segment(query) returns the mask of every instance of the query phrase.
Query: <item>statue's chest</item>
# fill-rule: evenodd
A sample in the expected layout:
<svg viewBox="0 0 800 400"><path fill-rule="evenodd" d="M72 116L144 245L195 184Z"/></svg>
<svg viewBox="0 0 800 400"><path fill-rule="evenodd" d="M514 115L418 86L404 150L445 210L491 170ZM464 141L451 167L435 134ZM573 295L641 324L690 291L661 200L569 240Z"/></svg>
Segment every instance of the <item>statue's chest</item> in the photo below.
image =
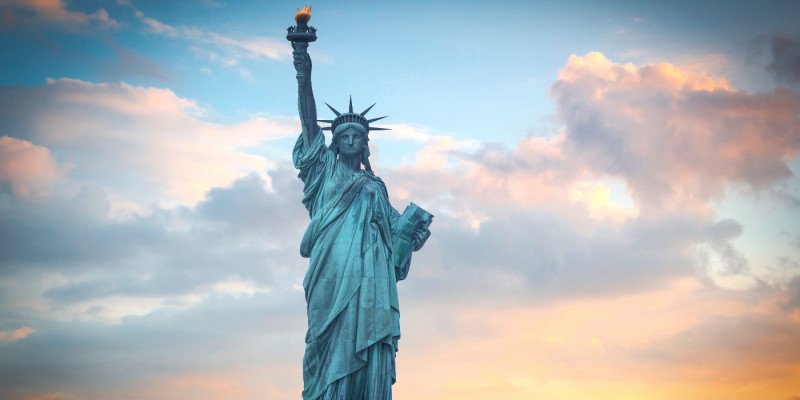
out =
<svg viewBox="0 0 800 400"><path fill-rule="evenodd" d="M374 181L362 173L354 173L346 171L337 171L340 173L335 173L328 181L325 188L326 196L331 199L347 199L351 201L356 200L360 198L366 200L375 197L377 190L376 185Z"/></svg>

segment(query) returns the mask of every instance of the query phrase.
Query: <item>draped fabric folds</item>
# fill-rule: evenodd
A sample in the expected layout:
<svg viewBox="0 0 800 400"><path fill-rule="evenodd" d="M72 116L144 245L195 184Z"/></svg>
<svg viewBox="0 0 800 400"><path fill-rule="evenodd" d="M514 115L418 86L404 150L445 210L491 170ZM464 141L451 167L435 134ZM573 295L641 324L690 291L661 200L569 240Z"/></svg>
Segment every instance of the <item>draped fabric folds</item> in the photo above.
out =
<svg viewBox="0 0 800 400"><path fill-rule="evenodd" d="M293 152L293 161L304 184L304 204L312 218L301 244L301 254L311 260L303 284L307 303L308 327L303 367L304 384L303 400L331 399L391 399L391 386L395 380L395 354L400 334L396 276L405 277L406 270L397 271L392 263L391 225L400 215L390 206L385 184L370 172L356 172L337 162L335 155L326 147L321 131L309 148L304 148L302 137L298 139Z"/></svg>

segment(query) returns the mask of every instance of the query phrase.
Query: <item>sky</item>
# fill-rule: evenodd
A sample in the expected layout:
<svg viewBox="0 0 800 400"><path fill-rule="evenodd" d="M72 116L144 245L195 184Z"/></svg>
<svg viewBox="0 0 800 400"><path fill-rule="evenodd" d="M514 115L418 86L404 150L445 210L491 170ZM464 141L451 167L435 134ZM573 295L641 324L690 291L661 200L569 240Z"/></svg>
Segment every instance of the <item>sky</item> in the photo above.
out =
<svg viewBox="0 0 800 400"><path fill-rule="evenodd" d="M408 279L399 283L402 335L397 356L396 399L800 399L800 34L798 1L603 2L443 1L366 2L346 1L311 3L318 40L309 46L320 119L332 117L323 102L342 110L351 96L357 110L378 103L369 114L392 130L371 132L372 165L399 211L412 201L435 214L431 239L414 257ZM295 74L285 34L300 1L0 0L0 398L14 400L137 399L299 399L306 319L302 282L307 265L298 248L309 217L301 203L303 189L289 156L300 129Z"/></svg>

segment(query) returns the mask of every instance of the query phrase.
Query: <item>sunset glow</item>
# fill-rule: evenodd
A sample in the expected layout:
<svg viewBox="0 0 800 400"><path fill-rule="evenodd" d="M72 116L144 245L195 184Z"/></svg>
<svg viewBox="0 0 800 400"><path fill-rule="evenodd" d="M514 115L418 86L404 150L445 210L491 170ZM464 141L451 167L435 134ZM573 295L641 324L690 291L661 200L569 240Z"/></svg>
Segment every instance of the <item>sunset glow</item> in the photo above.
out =
<svg viewBox="0 0 800 400"><path fill-rule="evenodd" d="M800 396L800 46L799 2L664 4L463 3L430 2L356 3L314 4L317 40L309 44L317 104L345 105L349 95L359 111L373 103L385 130L370 133L371 163L398 210L413 201L436 215L425 250L414 254L408 278L398 284L402 320L394 398L422 400L569 399L797 400ZM299 399L307 313L302 283L308 262L298 252L309 217L302 204L303 188L289 157L300 129L292 46L284 39L297 3L206 0L190 2L0 0L0 47L4 56L0 80L0 398L11 400L212 400ZM309 22L311 9L299 9L295 20ZM319 120L332 117L325 106L317 109Z"/></svg>

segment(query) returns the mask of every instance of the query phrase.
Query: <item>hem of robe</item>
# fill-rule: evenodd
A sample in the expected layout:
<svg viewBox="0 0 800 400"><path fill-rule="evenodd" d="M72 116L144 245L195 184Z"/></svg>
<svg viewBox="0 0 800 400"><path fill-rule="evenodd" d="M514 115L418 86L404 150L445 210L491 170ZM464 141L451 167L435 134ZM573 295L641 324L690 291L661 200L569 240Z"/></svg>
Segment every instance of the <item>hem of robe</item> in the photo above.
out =
<svg viewBox="0 0 800 400"><path fill-rule="evenodd" d="M391 386L396 382L395 354L396 350L390 338L389 344L383 339L364 349L367 359L364 365L353 371L332 381L316 396L308 397L303 393L303 400L338 400L342 399L353 400L392 400Z"/></svg>

